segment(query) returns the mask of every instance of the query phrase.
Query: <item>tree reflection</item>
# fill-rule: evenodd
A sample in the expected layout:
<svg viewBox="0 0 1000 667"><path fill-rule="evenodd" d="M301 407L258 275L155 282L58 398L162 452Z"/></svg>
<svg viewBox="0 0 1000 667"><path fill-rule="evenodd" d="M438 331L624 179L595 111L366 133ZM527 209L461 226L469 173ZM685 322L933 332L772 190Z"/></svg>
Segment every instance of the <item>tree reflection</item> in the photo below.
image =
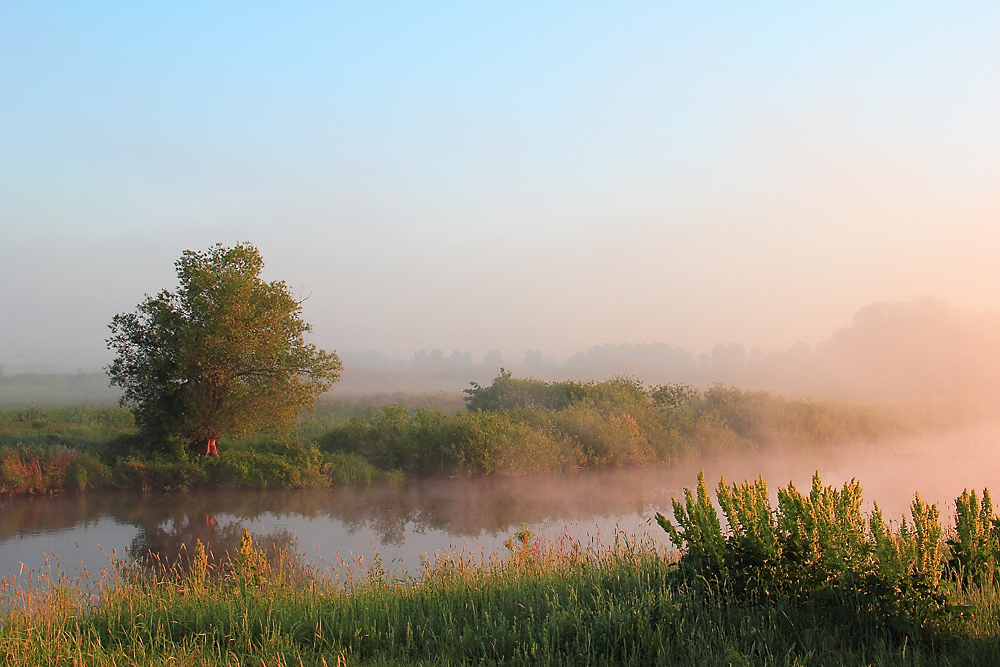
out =
<svg viewBox="0 0 1000 667"><path fill-rule="evenodd" d="M238 550L244 528L251 528L246 524L275 509L267 495L256 492L231 494L193 494L179 498L145 498L143 502L128 511L128 521L139 529L127 550L133 560L141 566L154 568L187 567L196 542L200 541L205 547L211 566L219 566ZM255 537L255 543L272 562L278 553L294 555L298 553L295 537L286 531L278 531ZM280 497L272 499L280 505Z"/></svg>
<svg viewBox="0 0 1000 667"><path fill-rule="evenodd" d="M118 524L134 526L139 530L128 550L140 562L170 564L186 558L185 553L199 539L217 559L237 548L244 525L249 527L266 515L328 519L345 527L350 533L371 530L384 545L403 545L407 534L438 530L456 537L475 538L483 534L498 535L526 523L567 522L596 517L618 516L668 506L671 493L664 488L662 467L578 473L566 476L532 476L512 478L430 479L414 481L401 486L345 487L291 491L257 491L193 492L182 495L95 494L84 496L29 500L11 498L0 503L0 541L41 531L59 531L109 518ZM294 536L275 532L263 541L268 548L295 548ZM685 483L694 475L686 474Z"/></svg>

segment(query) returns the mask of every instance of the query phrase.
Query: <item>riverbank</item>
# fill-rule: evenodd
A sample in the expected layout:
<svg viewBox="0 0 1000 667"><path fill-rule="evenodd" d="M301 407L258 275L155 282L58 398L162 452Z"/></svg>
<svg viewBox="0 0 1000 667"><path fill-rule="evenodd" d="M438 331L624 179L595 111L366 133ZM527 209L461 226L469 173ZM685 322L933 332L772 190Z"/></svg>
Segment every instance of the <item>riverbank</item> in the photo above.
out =
<svg viewBox="0 0 1000 667"><path fill-rule="evenodd" d="M851 442L872 442L902 435L938 431L969 422L975 417L956 404L867 405L803 401L729 387L714 387L704 392L680 384L646 388L638 381L622 378L598 383L544 382L501 375L489 386L474 385L468 392L466 410L446 411L425 406L426 397L410 397L411 403L382 403L321 404L315 412L304 414L298 428L285 439L262 435L219 443L220 458L197 456L176 440L158 440L137 430L129 412L119 408L25 408L0 411L0 495L32 495L118 489L175 493L193 489L322 487L379 482L399 483L404 477L517 475L636 465L765 452L795 452Z"/></svg>
<svg viewBox="0 0 1000 667"><path fill-rule="evenodd" d="M969 611L946 636L927 639L874 621L849 602L830 597L819 603L800 604L791 599L749 601L706 590L680 577L676 561L652 545L621 542L597 551L565 543L539 544L524 534L511 544L511 557L480 562L460 556L439 560L412 579L392 578L378 559L338 582L315 574L286 552L266 557L246 537L239 551L217 568L207 564L195 546L187 568L121 569L121 584L104 586L94 607L84 604L86 584L66 582L45 594L34 594L28 608L8 611L0 628L0 651L5 665L74 664L85 665L425 665L492 664L921 665L996 664L1000 656L1000 597L992 586L956 590L951 599Z"/></svg>

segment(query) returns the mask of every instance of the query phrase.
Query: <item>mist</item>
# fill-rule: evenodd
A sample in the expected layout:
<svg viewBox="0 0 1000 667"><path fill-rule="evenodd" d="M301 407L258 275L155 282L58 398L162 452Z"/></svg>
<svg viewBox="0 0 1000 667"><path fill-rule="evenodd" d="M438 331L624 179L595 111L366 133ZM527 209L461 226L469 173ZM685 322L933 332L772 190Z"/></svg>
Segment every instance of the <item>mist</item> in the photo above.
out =
<svg viewBox="0 0 1000 667"><path fill-rule="evenodd" d="M783 350L766 351L737 342L719 343L701 353L669 343L601 344L561 359L537 349L508 357L495 349L475 358L470 351L420 350L407 359L390 357L379 351L338 351L344 367L341 379L325 397L329 398L422 393L432 404L434 391L454 396L473 382L488 384L504 367L518 376L547 380L599 381L619 376L631 376L647 384L684 383L703 389L719 383L751 390L763 390L791 398L891 402L948 401L965 405L971 413L995 414L1000 402L1000 313L959 309L943 299L927 296L903 302L870 304L858 310L850 321L813 346L801 342ZM111 403L118 395L96 371L45 378L44 372L63 369L46 366L0 366L0 404L15 405L90 402ZM444 402L456 405L454 397Z"/></svg>
<svg viewBox="0 0 1000 667"><path fill-rule="evenodd" d="M667 343L599 345L560 360L535 349L510 359L495 350L474 361L470 352L420 351L407 360L390 358L377 351L341 353L344 363L343 380L331 391L332 396L383 392L458 391L472 381L486 383L504 367L519 376L548 380L602 380L621 375L635 377L650 385L672 382L687 383L703 389L717 383L771 392L797 398L872 401L954 400L967 402L979 409L994 409L1000 400L1000 313L961 310L931 295L906 302L872 304L858 310L851 320L814 346L799 342L787 349L765 351L736 342L716 344L709 352L698 353Z"/></svg>
<svg viewBox="0 0 1000 667"><path fill-rule="evenodd" d="M0 74L8 87L0 114L0 362L13 373L97 371L111 360L104 343L110 318L175 283L172 264L184 250L251 241L266 259L265 278L285 280L302 298L316 344L348 354L373 350L409 365L440 364L432 350L470 352L475 366L492 349L526 371L584 377L622 372L695 382L730 381L797 391L838 393L850 379L834 358L843 352L864 366L863 354L832 334L866 304L907 302L930 293L967 312L1000 309L1000 162L997 8L990 6L714 8L642 4L568 12L560 6L377 8L347 5L254 8L239 15L219 6L196 14L181 6L48 8L9 4L0 8ZM852 369L867 395L916 392ZM817 369L806 382L799 371L802 341Z"/></svg>

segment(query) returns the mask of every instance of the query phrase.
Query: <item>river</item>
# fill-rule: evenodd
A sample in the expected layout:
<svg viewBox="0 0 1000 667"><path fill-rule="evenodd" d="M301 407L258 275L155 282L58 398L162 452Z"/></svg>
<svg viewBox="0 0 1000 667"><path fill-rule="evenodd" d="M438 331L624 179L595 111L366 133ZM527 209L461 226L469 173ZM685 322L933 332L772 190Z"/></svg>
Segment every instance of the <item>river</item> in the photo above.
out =
<svg viewBox="0 0 1000 667"><path fill-rule="evenodd" d="M617 536L668 542L652 517L658 510L669 516L670 500L695 484L698 471L704 469L711 488L723 474L732 483L764 475L773 496L778 487L793 481L800 490L808 490L814 471L819 471L825 484L840 485L854 477L861 482L868 510L875 499L890 518L898 519L907 509L916 490L926 500L939 503L947 526L955 498L964 489L990 487L1000 492L1000 427L982 426L911 438L640 467L509 478L412 480L398 487L380 486L327 489L202 492L168 496L115 493L0 499L0 576L24 584L55 564L71 578L85 569L93 574L108 566L110 557L154 553L167 562L198 538L216 555L235 548L245 526L265 545L289 547L322 566L334 569L357 559L370 560L377 551L387 569L399 573L419 573L422 558L433 559L435 553L462 551L480 557L505 554L504 541L523 525L548 539L565 534L585 544L609 543Z"/></svg>

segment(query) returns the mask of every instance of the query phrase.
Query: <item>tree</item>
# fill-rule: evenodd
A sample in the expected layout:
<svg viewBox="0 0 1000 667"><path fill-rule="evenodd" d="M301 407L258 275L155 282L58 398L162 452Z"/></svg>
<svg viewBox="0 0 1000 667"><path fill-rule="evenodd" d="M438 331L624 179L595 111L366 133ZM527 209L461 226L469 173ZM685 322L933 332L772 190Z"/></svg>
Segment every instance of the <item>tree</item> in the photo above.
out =
<svg viewBox="0 0 1000 667"><path fill-rule="evenodd" d="M340 378L341 363L335 352L327 352L303 340L312 327L301 320L301 302L294 298L284 281L264 282L260 277L264 262L256 248L246 242L229 249L218 243L206 252L185 251L175 264L179 282L176 293L165 290L139 304L135 312L115 315L109 326L112 332L106 344L118 354L107 369L112 384L123 388L122 406L131 407L138 425L147 433L161 438L177 436L187 441L193 450L217 457L216 443L222 436L239 437L259 431L285 435L296 425L300 413Z"/></svg>

